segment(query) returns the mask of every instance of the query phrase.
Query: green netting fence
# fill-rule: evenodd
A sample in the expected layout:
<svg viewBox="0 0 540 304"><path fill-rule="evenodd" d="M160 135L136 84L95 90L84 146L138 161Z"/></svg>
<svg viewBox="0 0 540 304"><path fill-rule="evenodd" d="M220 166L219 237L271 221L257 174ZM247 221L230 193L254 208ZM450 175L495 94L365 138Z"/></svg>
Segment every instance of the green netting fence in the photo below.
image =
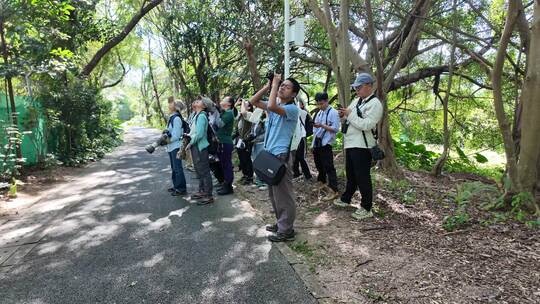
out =
<svg viewBox="0 0 540 304"><path fill-rule="evenodd" d="M18 124L20 132L29 131L22 135L21 153L25 160L24 165L33 165L44 159L49 151L50 143L55 142L47 128L47 121L42 107L39 101L25 96L16 96L15 99L16 110L18 114ZM0 127L4 129L11 125L11 109L8 98L5 94L0 93ZM8 141L3 131L1 132L0 144L4 147Z"/></svg>

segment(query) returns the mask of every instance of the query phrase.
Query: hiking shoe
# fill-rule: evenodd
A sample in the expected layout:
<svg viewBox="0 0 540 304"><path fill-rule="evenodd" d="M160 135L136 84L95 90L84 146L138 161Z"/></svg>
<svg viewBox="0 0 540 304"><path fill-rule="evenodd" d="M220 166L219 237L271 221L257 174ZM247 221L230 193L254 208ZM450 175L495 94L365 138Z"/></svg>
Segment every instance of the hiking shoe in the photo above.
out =
<svg viewBox="0 0 540 304"><path fill-rule="evenodd" d="M278 228L277 224L272 224L274 225L266 225L265 229L270 232L277 233L278 229Z"/></svg>
<svg viewBox="0 0 540 304"><path fill-rule="evenodd" d="M190 200L195 200L203 198L207 195L201 192L196 192L198 193L193 194L190 196Z"/></svg>
<svg viewBox="0 0 540 304"><path fill-rule="evenodd" d="M352 217L358 220L362 220L364 219L373 217L373 215L372 211L368 211L361 207L362 208L358 208L355 212L351 214Z"/></svg>
<svg viewBox="0 0 540 304"><path fill-rule="evenodd" d="M233 187L228 185L224 186L216 192L218 193L216 194L221 195L226 195L234 193Z"/></svg>
<svg viewBox="0 0 540 304"><path fill-rule="evenodd" d="M349 208L351 206L350 203L346 203L340 200L342 199L338 198L333 201L334 206L341 208Z"/></svg>
<svg viewBox="0 0 540 304"><path fill-rule="evenodd" d="M287 234L283 233L276 233L278 234L268 236L268 240L272 242L279 242L294 241L295 239L295 234L293 230L292 232Z"/></svg>
<svg viewBox="0 0 540 304"><path fill-rule="evenodd" d="M174 192L171 192L171 196L179 196L186 195L187 193L187 191L186 190L182 191L175 190Z"/></svg>
<svg viewBox="0 0 540 304"><path fill-rule="evenodd" d="M214 198L211 196L207 196L203 197L198 203L197 201L197 205L206 205L214 203Z"/></svg>
<svg viewBox="0 0 540 304"><path fill-rule="evenodd" d="M333 190L330 190L327 196L326 196L321 200L326 201L332 201L338 198L339 197L339 193Z"/></svg>

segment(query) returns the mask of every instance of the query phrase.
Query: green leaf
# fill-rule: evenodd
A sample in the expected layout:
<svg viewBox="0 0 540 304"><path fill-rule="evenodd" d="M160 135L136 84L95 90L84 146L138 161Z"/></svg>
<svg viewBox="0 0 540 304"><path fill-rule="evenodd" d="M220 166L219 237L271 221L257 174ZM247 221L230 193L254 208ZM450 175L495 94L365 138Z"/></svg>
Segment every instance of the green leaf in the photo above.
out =
<svg viewBox="0 0 540 304"><path fill-rule="evenodd" d="M474 157L475 158L477 162L482 163L487 163L488 161L488 159L486 157L479 153L476 153Z"/></svg>

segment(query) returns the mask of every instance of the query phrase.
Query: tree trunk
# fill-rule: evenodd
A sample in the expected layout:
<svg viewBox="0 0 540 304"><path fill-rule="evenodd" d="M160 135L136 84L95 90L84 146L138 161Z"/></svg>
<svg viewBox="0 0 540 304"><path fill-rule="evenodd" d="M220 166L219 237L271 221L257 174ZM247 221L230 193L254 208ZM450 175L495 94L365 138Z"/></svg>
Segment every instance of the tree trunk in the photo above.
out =
<svg viewBox="0 0 540 304"><path fill-rule="evenodd" d="M520 190L535 194L538 180L539 180L538 168L540 152L540 142L539 138L540 130L540 123L538 123L538 117L540 117L540 22L540 5L538 1L535 1L531 31L529 52L527 57L528 67L527 73L523 83L521 102L523 108L521 120L522 125L521 130L521 137L519 161L517 168ZM539 210L538 204L535 210ZM511 12L509 9L509 16Z"/></svg>
<svg viewBox="0 0 540 304"><path fill-rule="evenodd" d="M452 86L453 75L455 62L455 55L457 36L456 38L456 33L454 30L453 35L450 57L450 60L448 78L446 92L443 102L443 151L441 155L437 160L435 164L432 169L431 174L438 178L441 174L444 166L448 158L450 145L450 134L448 126L448 104ZM456 7L457 5L456 0L453 0L453 7L452 11L455 15L457 12ZM453 24L455 26L457 26L456 17L454 17ZM436 94L439 95L438 88Z"/></svg>
<svg viewBox="0 0 540 304"><path fill-rule="evenodd" d="M13 87L12 80L11 76L5 76L9 99L11 110L11 116L13 125L18 129L18 116L16 108ZM2 52L4 63L6 66L9 60L8 56L7 45L5 38L4 27L4 19L0 17L0 41L2 48ZM16 146L16 154L19 159L22 158L22 154L21 149L19 143Z"/></svg>
<svg viewBox="0 0 540 304"><path fill-rule="evenodd" d="M248 65L253 85L255 89L255 91L259 90L262 86L260 73L259 72L257 66L257 60L254 51L253 45L250 38L246 38L243 43L243 46L246 52Z"/></svg>
<svg viewBox="0 0 540 304"><path fill-rule="evenodd" d="M148 64L151 81L158 109L159 113L165 124L167 123L167 118L164 112L163 111L160 100L160 96L154 76L152 66L151 54L150 51L149 52L148 59ZM149 41L149 50L150 50L151 50L150 43L150 39Z"/></svg>
<svg viewBox="0 0 540 304"><path fill-rule="evenodd" d="M164 0L152 0L145 6L143 6L139 12L133 16L120 33L105 43L96 53L83 69L80 76L86 77L90 75L90 74L98 64L105 54L106 54L113 48L125 39L127 36L144 16L155 7L159 5ZM145 0L143 5L147 3Z"/></svg>
<svg viewBox="0 0 540 304"><path fill-rule="evenodd" d="M394 151L394 147L390 131L389 124L388 108L386 98L386 93L383 86L384 76L384 70L381 57L378 51L379 47L377 44L377 36L375 32L375 23L374 23L372 6L370 0L365 0L366 11L368 26L368 33L374 60L376 65L377 95L383 106L383 116L378 126L379 143L385 152L385 158L380 162L381 166L386 173L391 176L402 177L402 172L397 162Z"/></svg>
<svg viewBox="0 0 540 304"><path fill-rule="evenodd" d="M518 192L520 188L517 172L517 162L514 144L512 137L512 131L504 110L504 104L502 92L502 75L506 52L507 47L511 37L517 18L517 2L521 0L510 0L504 28L503 32L501 36L498 50L496 54L496 58L493 69L491 73L491 77L493 89L493 101L497 119L503 140L506 158L506 170L509 181L509 187L506 189L508 196ZM534 68L528 69L533 70Z"/></svg>

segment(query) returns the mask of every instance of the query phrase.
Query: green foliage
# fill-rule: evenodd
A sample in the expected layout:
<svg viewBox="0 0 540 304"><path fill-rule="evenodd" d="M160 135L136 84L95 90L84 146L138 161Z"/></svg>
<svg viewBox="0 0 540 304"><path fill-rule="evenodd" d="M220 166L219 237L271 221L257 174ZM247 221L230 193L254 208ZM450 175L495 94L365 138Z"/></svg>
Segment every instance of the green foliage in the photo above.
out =
<svg viewBox="0 0 540 304"><path fill-rule="evenodd" d="M425 145L421 144L415 144L409 141L403 140L405 141L394 141L394 149L396 156L397 160L403 165L411 169L417 169L430 170L439 156L437 153L427 150Z"/></svg>
<svg viewBox="0 0 540 304"><path fill-rule="evenodd" d="M313 257L315 250L311 245L309 245L307 241L299 241L292 243L290 246L292 250L306 257Z"/></svg>
<svg viewBox="0 0 540 304"><path fill-rule="evenodd" d="M499 194L498 190L495 186L478 182L469 182L458 185L455 200L457 207L456 211L452 214L445 217L442 225L445 230L452 231L466 227L469 223L471 219L467 211L468 206L478 201L481 202L488 202L495 199Z"/></svg>
<svg viewBox="0 0 540 304"><path fill-rule="evenodd" d="M24 159L19 159L16 154L17 146L20 146L22 139L22 134L17 126L8 122L0 121L0 159L0 181L7 181L20 174L20 171L24 162Z"/></svg>
<svg viewBox="0 0 540 304"><path fill-rule="evenodd" d="M463 210L459 210L455 215L447 216L443 219L443 223L442 226L445 230L450 232L455 230L457 229L461 229L467 226L470 220L470 218L468 214Z"/></svg>
<svg viewBox="0 0 540 304"><path fill-rule="evenodd" d="M84 81L75 78L66 84L53 79L46 79L41 83L43 89L39 93L45 109L49 124L49 129L55 142L52 148L61 162L67 165L79 165L91 160L100 158L113 147L120 143L120 121L114 118L112 108L112 103L103 99L98 89Z"/></svg>

